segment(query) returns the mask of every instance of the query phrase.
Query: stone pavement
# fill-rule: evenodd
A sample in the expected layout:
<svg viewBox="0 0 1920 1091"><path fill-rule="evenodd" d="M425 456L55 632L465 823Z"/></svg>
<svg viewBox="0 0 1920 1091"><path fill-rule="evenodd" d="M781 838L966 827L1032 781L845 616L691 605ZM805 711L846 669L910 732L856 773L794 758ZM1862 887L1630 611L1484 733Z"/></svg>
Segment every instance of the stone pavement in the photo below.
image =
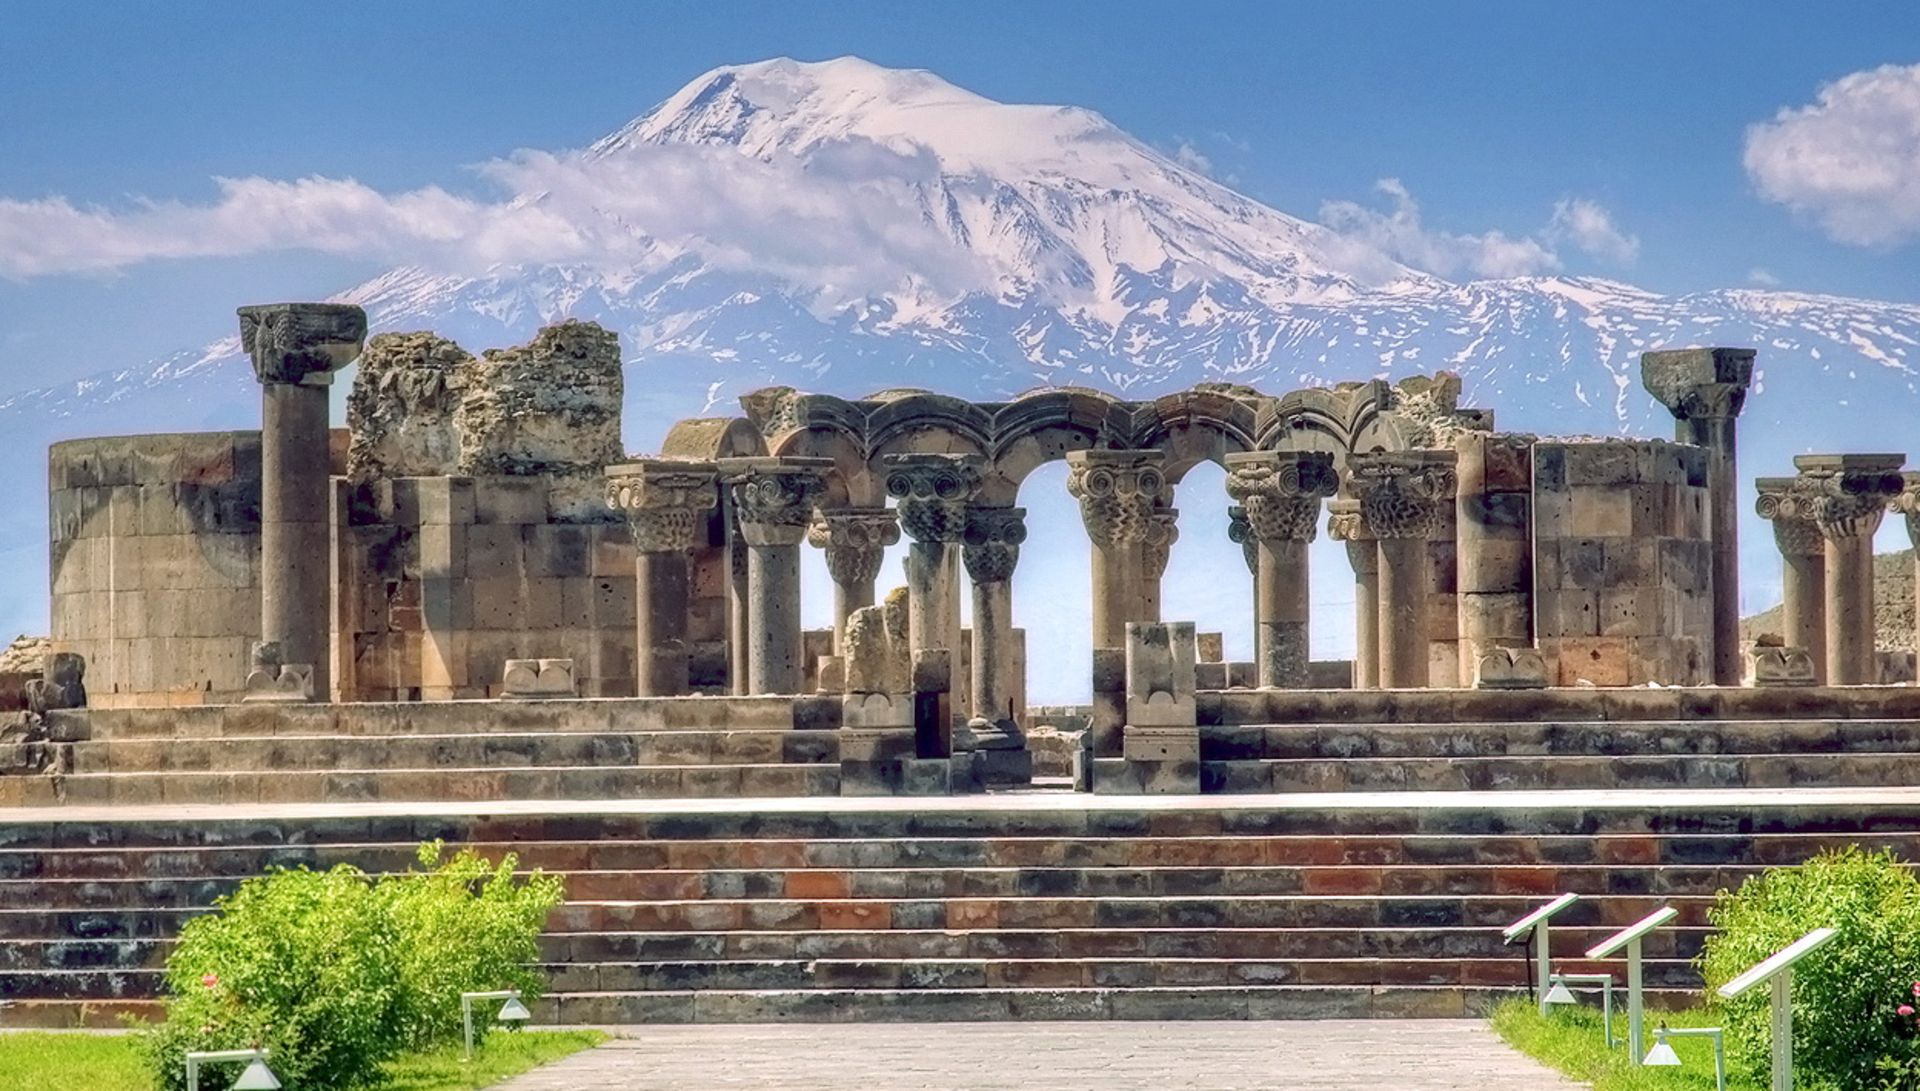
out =
<svg viewBox="0 0 1920 1091"><path fill-rule="evenodd" d="M1368 1021L1020 1023L656 1026L618 1029L625 1037L498 1086L494 1091L673 1091L743 1088L814 1091L1154 1091L1259 1089L1297 1091L1572 1091L1580 1087L1504 1046L1482 1022L1470 1020Z"/></svg>

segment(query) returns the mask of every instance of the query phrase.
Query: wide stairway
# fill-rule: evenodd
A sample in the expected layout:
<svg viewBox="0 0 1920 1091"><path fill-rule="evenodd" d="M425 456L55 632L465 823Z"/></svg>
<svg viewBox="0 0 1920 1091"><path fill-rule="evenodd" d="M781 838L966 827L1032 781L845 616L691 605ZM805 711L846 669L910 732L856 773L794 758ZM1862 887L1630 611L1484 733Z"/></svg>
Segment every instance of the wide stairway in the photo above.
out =
<svg viewBox="0 0 1920 1091"><path fill-rule="evenodd" d="M1649 983L1670 998L1699 985L1686 960L1698 952L1712 895L1758 870L1855 841L1917 853L1920 831L1920 792L1541 793L1124 799L1067 795L937 799L711 800L479 805L244 805L184 815L153 807L17 810L0 832L0 1026L110 1024L123 1010L151 1011L166 951L183 923L241 880L273 866L351 864L375 871L405 868L418 841L439 838L566 876L568 899L542 941L555 992L537 1010L540 1018L572 1023L672 1021L1256 1018L1467 1014L1526 982L1525 952L1501 944L1500 927L1563 890L1584 896L1556 922L1555 951L1571 955L1665 903L1682 910L1678 923L1649 937ZM1613 969L1574 960L1567 970Z"/></svg>

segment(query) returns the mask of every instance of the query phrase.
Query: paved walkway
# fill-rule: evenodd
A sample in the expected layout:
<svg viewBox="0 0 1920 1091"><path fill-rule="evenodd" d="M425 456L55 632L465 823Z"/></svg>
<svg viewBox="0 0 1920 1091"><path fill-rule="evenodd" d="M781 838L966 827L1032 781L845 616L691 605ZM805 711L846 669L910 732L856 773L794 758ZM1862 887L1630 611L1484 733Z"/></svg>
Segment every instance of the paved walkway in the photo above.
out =
<svg viewBox="0 0 1920 1091"><path fill-rule="evenodd" d="M628 1036L500 1085L495 1091L679 1091L744 1088L810 1091L1215 1091L1574 1091L1578 1086L1506 1047L1479 1021L1146 1022L649 1026L618 1030Z"/></svg>

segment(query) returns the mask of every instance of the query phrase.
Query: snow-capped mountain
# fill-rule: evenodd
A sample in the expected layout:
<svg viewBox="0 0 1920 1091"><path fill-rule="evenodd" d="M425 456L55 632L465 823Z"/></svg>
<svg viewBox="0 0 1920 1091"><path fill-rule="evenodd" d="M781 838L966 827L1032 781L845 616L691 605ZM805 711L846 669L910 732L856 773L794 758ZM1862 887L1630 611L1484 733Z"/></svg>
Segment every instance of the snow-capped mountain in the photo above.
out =
<svg viewBox="0 0 1920 1091"><path fill-rule="evenodd" d="M540 325L571 315L618 330L629 357L628 445L647 450L677 416L731 412L740 393L773 382L853 396L908 384L987 399L1046 384L1093 385L1143 397L1214 379L1273 389L1449 368L1462 373L1470 402L1497 409L1502 427L1549 432L1666 432L1671 424L1638 386L1639 351L1694 343L1758 347L1762 374L1743 423L1743 473L1777 472L1803 449L1901 449L1905 414L1920 404L1920 305L1741 289L1668 297L1602 278L1552 277L1454 283L1398 264L1326 227L1276 211L1186 167L1083 108L993 103L926 72L894 70L846 58L816 64L782 60L714 69L590 149L560 154L565 181L517 192L515 203L565 216L604 256L568 264L496 266L470 276L397 268L335 297L366 305L376 329L434 329L477 349L522 341ZM258 420L258 394L234 338L152 363L0 399L16 464L9 499L38 512L44 442L62 435L248 426ZM22 519L0 544L29 572L44 572L44 524ZM44 629L44 597L30 593L0 607L18 628ZM1751 528L1745 544L1760 587L1774 569ZM226 328L234 299L208 303L209 333Z"/></svg>

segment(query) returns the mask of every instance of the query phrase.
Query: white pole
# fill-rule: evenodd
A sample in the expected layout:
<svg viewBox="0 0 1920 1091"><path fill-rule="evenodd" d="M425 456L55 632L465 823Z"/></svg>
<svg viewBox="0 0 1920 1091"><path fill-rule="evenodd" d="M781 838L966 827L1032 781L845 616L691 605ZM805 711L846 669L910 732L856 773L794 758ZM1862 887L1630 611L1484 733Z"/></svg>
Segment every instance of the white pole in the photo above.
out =
<svg viewBox="0 0 1920 1091"><path fill-rule="evenodd" d="M469 1062L473 1059L474 1042L472 1016L472 997L462 994L461 1001L463 1024L463 1037L465 1049L464 1059Z"/></svg>
<svg viewBox="0 0 1920 1091"><path fill-rule="evenodd" d="M1791 1003L1792 969L1788 966L1771 981L1772 1063L1771 1091L1792 1091L1793 1083L1792 1060L1792 1024Z"/></svg>
<svg viewBox="0 0 1920 1091"><path fill-rule="evenodd" d="M1551 985L1550 978L1550 919L1542 918L1534 929L1537 986L1536 991L1539 1010L1544 1017L1548 1010L1546 997Z"/></svg>
<svg viewBox="0 0 1920 1091"><path fill-rule="evenodd" d="M1629 997L1629 1026L1628 1030L1630 1058L1635 1066L1642 1064L1644 1056L1644 1031L1643 978L1640 937L1636 936L1627 945L1627 982Z"/></svg>

